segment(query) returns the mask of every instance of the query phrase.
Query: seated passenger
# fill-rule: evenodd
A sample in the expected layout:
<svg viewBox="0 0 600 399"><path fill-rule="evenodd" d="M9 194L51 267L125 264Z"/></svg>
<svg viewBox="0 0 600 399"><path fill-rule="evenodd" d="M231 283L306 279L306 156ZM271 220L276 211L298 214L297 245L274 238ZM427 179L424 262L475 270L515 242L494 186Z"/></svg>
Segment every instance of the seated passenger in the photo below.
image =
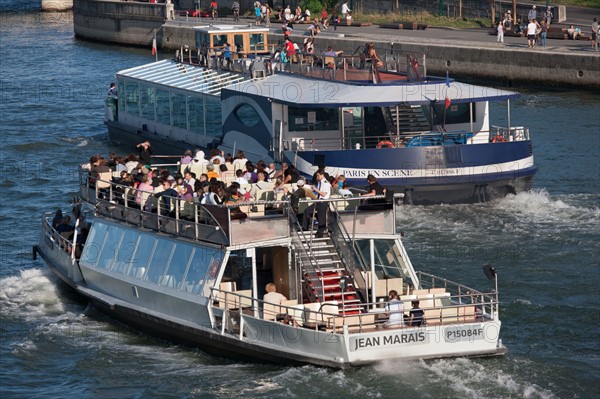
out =
<svg viewBox="0 0 600 399"><path fill-rule="evenodd" d="M220 176L219 175L216 171L215 173L215 168L214 164L208 164L207 166L207 170L206 174L209 181L211 181L212 178L214 178L217 180L218 180Z"/></svg>
<svg viewBox="0 0 600 399"><path fill-rule="evenodd" d="M249 183L247 179L244 176L244 171L241 169L239 169L235 171L236 178L237 179L233 180L241 185L245 185Z"/></svg>
<svg viewBox="0 0 600 399"><path fill-rule="evenodd" d="M344 182L342 186L342 188L338 189L338 194L345 198L349 197L353 197L353 194L351 190L350 192L350 187L349 183L345 182Z"/></svg>
<svg viewBox="0 0 600 399"><path fill-rule="evenodd" d="M186 165L190 163L192 160L192 151L188 149L189 150L185 150L184 155L181 159L180 162L182 165Z"/></svg>
<svg viewBox="0 0 600 399"><path fill-rule="evenodd" d="M412 306L412 309L410 310L409 319L407 323L410 326L421 326L425 324L424 312L423 310L419 308L419 300L415 300L411 302Z"/></svg>
<svg viewBox="0 0 600 399"><path fill-rule="evenodd" d="M66 216L62 218L61 223L56 228L57 232L62 236L66 238L70 238L74 231L74 227L71 224L71 220L69 216Z"/></svg>
<svg viewBox="0 0 600 399"><path fill-rule="evenodd" d="M388 317L388 321L383 325L386 327L395 327L400 326L404 324L403 303L399 299L398 294L396 290L391 290L388 295L389 301L385 306L386 314Z"/></svg>
<svg viewBox="0 0 600 399"><path fill-rule="evenodd" d="M297 213L299 212L299 203L300 199L309 198L315 200L317 197L313 191L309 188L305 186L305 180L301 178L297 182L297 190L294 191L291 196L290 201L292 209Z"/></svg>
<svg viewBox="0 0 600 399"><path fill-rule="evenodd" d="M277 292L277 289L275 284L274 283L270 283L266 285L265 289L267 293L264 295L263 300L266 302L274 304L281 304L282 302L287 300L287 298L283 295Z"/></svg>

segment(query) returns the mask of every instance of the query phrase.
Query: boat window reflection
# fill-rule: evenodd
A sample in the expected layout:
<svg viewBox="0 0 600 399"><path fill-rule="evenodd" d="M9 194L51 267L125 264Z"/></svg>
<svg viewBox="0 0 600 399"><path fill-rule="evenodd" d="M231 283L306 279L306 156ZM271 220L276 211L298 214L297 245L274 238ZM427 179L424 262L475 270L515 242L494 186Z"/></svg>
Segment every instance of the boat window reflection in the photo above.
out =
<svg viewBox="0 0 600 399"><path fill-rule="evenodd" d="M155 240L152 236L145 234L141 234L140 239L134 254L131 260L131 266L128 272L128 275L138 278L142 278L145 274L147 265L153 250L155 244Z"/></svg>
<svg viewBox="0 0 600 399"><path fill-rule="evenodd" d="M174 246L171 241L163 240L159 240L155 249L152 256L145 279L150 282L157 283L159 282L159 278L164 274L166 266L170 258Z"/></svg>
<svg viewBox="0 0 600 399"><path fill-rule="evenodd" d="M117 255L115 259L113 269L112 267L112 272L125 273L130 263L135 250L138 238L138 234L134 231L129 230L125 230L121 242L119 246Z"/></svg>
<svg viewBox="0 0 600 399"><path fill-rule="evenodd" d="M177 243L164 278L161 282L161 285L174 288L179 287L191 258L193 253L193 247L187 244Z"/></svg>

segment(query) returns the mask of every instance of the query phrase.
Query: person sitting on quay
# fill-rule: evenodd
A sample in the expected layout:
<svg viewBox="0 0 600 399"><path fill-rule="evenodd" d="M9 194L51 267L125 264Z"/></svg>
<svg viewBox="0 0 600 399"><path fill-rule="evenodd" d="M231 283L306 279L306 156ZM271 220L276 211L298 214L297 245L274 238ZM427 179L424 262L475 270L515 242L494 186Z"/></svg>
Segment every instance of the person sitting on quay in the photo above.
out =
<svg viewBox="0 0 600 399"><path fill-rule="evenodd" d="M578 28L574 27L574 25L570 25L570 26L567 31L568 35L569 38L573 40L577 40L577 37L581 35L581 30Z"/></svg>

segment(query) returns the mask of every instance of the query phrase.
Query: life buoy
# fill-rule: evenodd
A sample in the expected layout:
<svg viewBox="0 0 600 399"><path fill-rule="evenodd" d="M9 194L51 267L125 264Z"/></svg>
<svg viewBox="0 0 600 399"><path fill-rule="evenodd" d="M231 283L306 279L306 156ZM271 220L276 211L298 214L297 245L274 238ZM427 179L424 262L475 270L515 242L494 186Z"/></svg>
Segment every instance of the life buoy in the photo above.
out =
<svg viewBox="0 0 600 399"><path fill-rule="evenodd" d="M506 141L502 135L497 135L492 138L492 143L502 143Z"/></svg>
<svg viewBox="0 0 600 399"><path fill-rule="evenodd" d="M379 142L378 143L376 148L378 149L384 148L394 148L394 144L390 141L386 140L383 140Z"/></svg>

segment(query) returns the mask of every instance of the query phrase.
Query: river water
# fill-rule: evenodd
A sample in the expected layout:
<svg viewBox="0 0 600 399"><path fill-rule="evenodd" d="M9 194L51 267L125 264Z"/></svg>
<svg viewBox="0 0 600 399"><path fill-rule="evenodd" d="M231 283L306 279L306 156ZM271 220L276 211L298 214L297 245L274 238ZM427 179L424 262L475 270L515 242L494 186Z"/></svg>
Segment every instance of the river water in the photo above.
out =
<svg viewBox="0 0 600 399"><path fill-rule="evenodd" d="M218 398L280 397L411 398L580 398L599 397L600 361L599 249L600 245L600 95L573 91L533 91L522 88L523 96L512 105L512 123L530 127L533 136L536 161L540 169L532 191L483 205L455 206L404 207L398 216L415 268L483 289L490 287L480 268L489 261L498 268L501 297L502 337L510 352L502 358L396 362L343 371L311 367L290 367L234 362L152 338L106 318L64 288L57 288L56 280L41 261L31 261L31 245L37 240L41 212L55 210L76 193L75 166L95 153L128 152L108 144L102 120L104 95L115 71L153 61L149 49L136 49L85 42L74 39L71 14L43 14L35 12L35 6L4 0L0 10L1 91L0 189L0 398Z"/></svg>

